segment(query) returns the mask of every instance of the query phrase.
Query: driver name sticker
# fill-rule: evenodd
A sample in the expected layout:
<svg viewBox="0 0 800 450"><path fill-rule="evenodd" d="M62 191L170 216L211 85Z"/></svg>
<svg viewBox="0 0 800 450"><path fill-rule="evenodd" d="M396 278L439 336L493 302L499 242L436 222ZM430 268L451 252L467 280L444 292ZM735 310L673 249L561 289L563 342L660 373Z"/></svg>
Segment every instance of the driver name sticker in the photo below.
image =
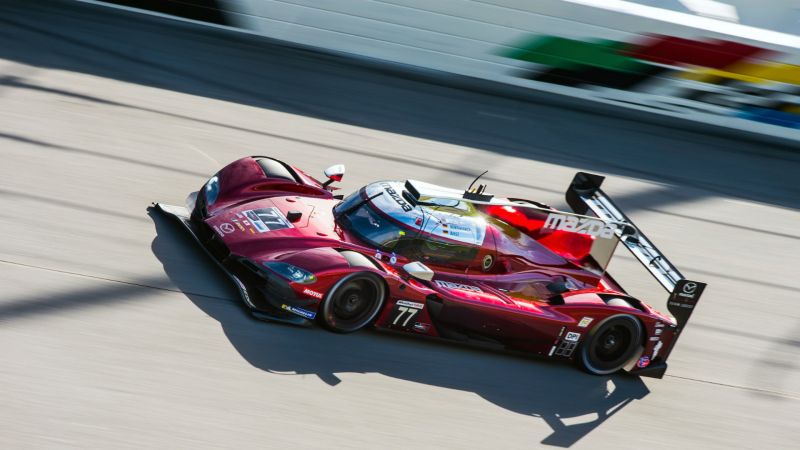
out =
<svg viewBox="0 0 800 450"><path fill-rule="evenodd" d="M293 228L292 224L291 224L277 207L269 207L267 208L263 208L243 211L244 214L255 229L260 233L289 228Z"/></svg>

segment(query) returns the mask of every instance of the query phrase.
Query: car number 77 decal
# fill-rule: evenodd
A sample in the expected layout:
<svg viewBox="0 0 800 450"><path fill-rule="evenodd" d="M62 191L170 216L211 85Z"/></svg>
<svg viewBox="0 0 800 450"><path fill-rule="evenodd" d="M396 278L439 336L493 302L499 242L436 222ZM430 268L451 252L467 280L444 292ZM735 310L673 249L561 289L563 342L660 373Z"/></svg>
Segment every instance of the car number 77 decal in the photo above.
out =
<svg viewBox="0 0 800 450"><path fill-rule="evenodd" d="M412 320L423 308L425 304L404 300L398 300L395 304L392 314L392 318L391 325L402 328L408 328L414 324Z"/></svg>

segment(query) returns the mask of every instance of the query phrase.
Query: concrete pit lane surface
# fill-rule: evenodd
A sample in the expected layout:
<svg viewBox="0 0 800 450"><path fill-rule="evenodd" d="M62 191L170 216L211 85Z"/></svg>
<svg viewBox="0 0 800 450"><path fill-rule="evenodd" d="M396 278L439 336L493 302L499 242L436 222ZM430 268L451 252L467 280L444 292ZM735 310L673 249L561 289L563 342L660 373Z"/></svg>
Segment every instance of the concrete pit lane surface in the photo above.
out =
<svg viewBox="0 0 800 450"><path fill-rule="evenodd" d="M487 448L664 449L797 448L800 411L798 271L800 155L794 150L684 131L545 104L460 90L228 32L81 3L0 1L0 277L0 448ZM687 276L710 285L673 354L664 380L589 376L568 365L372 332L344 335L258 322L247 315L228 280L177 225L146 208L153 200L177 204L226 163L248 154L271 154L319 176L328 164L346 163L345 193L373 180L413 178L461 187L485 169L490 192L536 199L563 207L563 192L576 170L607 174L605 189ZM610 269L635 294L664 309L666 295L623 249Z"/></svg>

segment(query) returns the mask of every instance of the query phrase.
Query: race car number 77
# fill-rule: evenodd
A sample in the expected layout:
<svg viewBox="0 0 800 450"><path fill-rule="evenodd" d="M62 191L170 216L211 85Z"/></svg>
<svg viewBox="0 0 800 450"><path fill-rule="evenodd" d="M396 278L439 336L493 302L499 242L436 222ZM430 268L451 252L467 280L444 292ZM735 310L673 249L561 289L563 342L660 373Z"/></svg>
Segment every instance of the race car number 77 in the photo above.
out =
<svg viewBox="0 0 800 450"><path fill-rule="evenodd" d="M405 318L399 326L406 327L411 318L415 316L420 310L415 308L405 307L402 306L397 308L399 312L392 323L394 325L398 325L398 323L402 319L405 314L406 316Z"/></svg>

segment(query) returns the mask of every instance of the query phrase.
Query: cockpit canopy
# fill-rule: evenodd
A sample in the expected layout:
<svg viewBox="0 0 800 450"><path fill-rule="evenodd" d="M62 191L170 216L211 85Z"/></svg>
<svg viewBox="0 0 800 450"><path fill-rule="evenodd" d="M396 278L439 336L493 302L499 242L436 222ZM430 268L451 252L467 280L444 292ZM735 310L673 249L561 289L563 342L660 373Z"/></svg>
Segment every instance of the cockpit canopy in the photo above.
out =
<svg viewBox="0 0 800 450"><path fill-rule="evenodd" d="M539 206L531 209L532 202L519 201L518 204L506 199L478 202L456 196L458 191L418 182L428 193L410 194L402 181L380 181L368 185L348 197L334 208L339 225L360 240L382 252L394 252L413 259L458 270L473 269L486 273L505 273L525 270L537 266L578 266L597 275L603 272L617 242L595 244L607 238L569 230L558 229L564 216L557 211ZM599 259L591 253L594 248L603 246L606 254Z"/></svg>

